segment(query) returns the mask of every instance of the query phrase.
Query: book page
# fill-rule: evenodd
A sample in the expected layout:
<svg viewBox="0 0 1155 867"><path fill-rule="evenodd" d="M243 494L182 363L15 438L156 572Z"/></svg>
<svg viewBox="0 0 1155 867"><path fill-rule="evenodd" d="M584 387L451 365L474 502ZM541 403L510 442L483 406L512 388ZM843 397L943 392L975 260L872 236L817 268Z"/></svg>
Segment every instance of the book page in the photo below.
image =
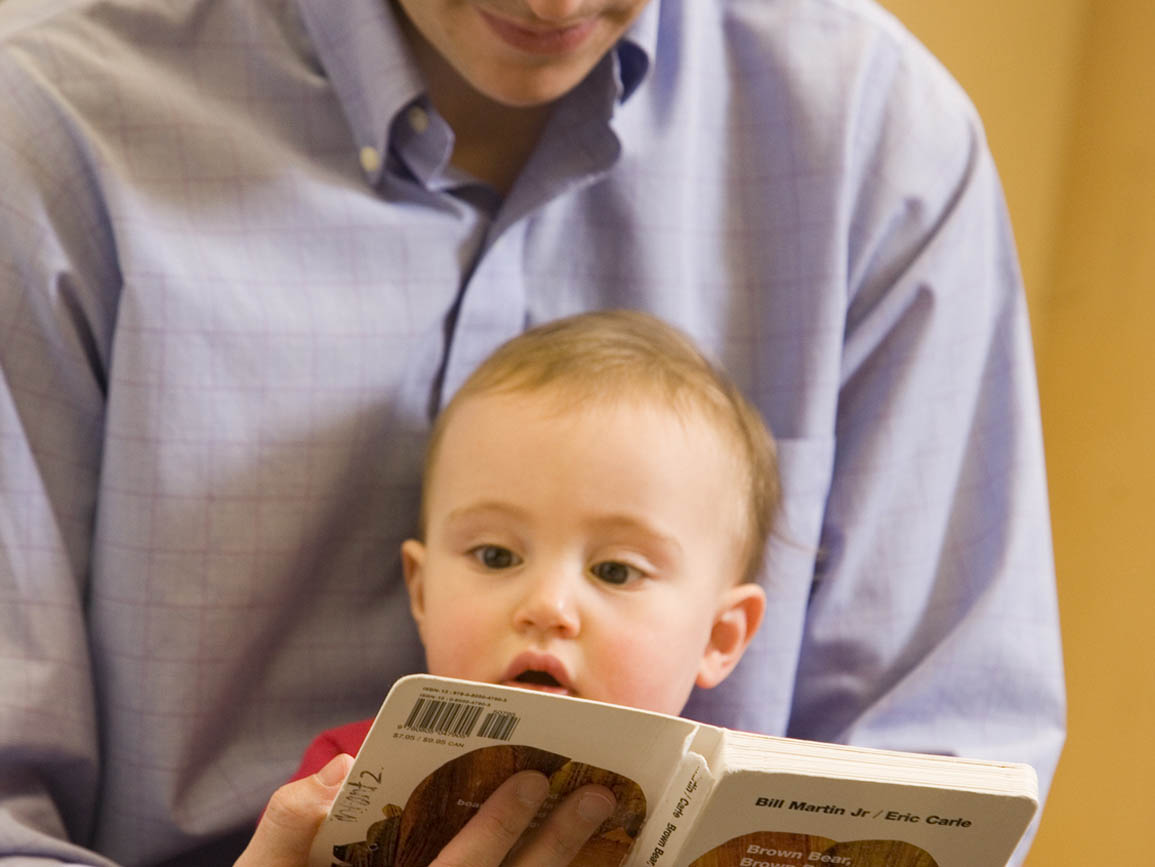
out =
<svg viewBox="0 0 1155 867"><path fill-rule="evenodd" d="M660 800L699 725L679 718L507 687L419 675L399 680L388 696L327 819L323 823L311 851L310 867L356 864L377 867L424 867L472 816L491 792L514 772L531 768L549 776L552 790L538 821L566 794L591 781L613 789L619 807L582 852L578 862L598 867L615 867L626 859L648 815Z"/></svg>

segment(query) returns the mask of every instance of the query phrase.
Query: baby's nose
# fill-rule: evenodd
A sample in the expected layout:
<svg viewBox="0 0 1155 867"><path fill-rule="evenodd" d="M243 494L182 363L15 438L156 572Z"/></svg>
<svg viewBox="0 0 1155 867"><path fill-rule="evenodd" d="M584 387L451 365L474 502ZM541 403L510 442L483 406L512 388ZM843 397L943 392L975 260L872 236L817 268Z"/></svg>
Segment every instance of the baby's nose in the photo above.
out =
<svg viewBox="0 0 1155 867"><path fill-rule="evenodd" d="M580 632L580 620L575 592L571 582L556 576L533 581L520 603L514 617L516 626L520 629L535 630L544 633L554 633L562 637L573 638Z"/></svg>

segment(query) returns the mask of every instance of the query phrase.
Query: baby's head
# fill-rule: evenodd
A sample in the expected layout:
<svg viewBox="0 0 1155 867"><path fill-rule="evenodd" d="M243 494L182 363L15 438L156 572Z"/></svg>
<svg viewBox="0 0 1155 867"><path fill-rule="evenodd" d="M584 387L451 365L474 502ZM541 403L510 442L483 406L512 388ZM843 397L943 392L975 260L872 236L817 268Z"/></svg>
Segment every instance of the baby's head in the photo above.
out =
<svg viewBox="0 0 1155 867"><path fill-rule="evenodd" d="M464 384L437 421L430 441L423 494L421 540L408 540L401 551L413 608L432 673L526 686L678 714L694 684L712 687L730 674L762 618L765 595L752 581L758 572L779 494L773 442L759 415L732 384L683 335L644 313L586 313L537 327L500 347Z"/></svg>

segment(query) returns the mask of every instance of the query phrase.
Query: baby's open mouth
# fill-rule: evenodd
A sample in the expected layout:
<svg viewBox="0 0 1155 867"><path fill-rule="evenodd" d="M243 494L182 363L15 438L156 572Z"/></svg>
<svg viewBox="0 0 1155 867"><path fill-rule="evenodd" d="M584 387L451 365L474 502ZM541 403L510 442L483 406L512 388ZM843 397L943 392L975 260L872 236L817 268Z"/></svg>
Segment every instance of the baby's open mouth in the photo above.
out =
<svg viewBox="0 0 1155 867"><path fill-rule="evenodd" d="M547 672L536 670L527 670L518 675L514 680L518 683L530 685L549 687L561 687L560 682L552 675Z"/></svg>
<svg viewBox="0 0 1155 867"><path fill-rule="evenodd" d="M501 677L500 682L510 686L561 695L575 695L576 692L565 664L559 659L548 653L527 651L520 654L514 659Z"/></svg>

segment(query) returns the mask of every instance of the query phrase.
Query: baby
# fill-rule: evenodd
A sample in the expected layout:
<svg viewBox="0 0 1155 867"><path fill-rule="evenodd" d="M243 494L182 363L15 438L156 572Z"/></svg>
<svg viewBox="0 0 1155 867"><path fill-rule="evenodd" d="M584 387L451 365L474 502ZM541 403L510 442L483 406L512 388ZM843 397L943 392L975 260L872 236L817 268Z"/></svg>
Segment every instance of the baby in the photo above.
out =
<svg viewBox="0 0 1155 867"><path fill-rule="evenodd" d="M539 326L504 344L479 367L456 394L434 425L426 459L419 537L402 544L403 571L430 673L571 695L673 714L680 713L694 685L713 688L734 669L763 617L766 596L756 582L779 496L774 442L760 416L735 387L685 336L649 315L631 312L585 313ZM322 734L307 751L297 778L309 777L343 753L356 753L372 722L366 719Z"/></svg>
<svg viewBox="0 0 1155 867"><path fill-rule="evenodd" d="M427 454L419 539L405 541L401 554L411 602L431 673L578 696L673 714L680 713L693 686L713 687L732 671L761 620L766 600L756 578L779 494L773 441L758 412L685 336L649 315L631 312L586 313L540 326L504 344L473 373L436 421ZM338 752L356 752L371 720L330 732L313 745L301 773L311 773Z"/></svg>

